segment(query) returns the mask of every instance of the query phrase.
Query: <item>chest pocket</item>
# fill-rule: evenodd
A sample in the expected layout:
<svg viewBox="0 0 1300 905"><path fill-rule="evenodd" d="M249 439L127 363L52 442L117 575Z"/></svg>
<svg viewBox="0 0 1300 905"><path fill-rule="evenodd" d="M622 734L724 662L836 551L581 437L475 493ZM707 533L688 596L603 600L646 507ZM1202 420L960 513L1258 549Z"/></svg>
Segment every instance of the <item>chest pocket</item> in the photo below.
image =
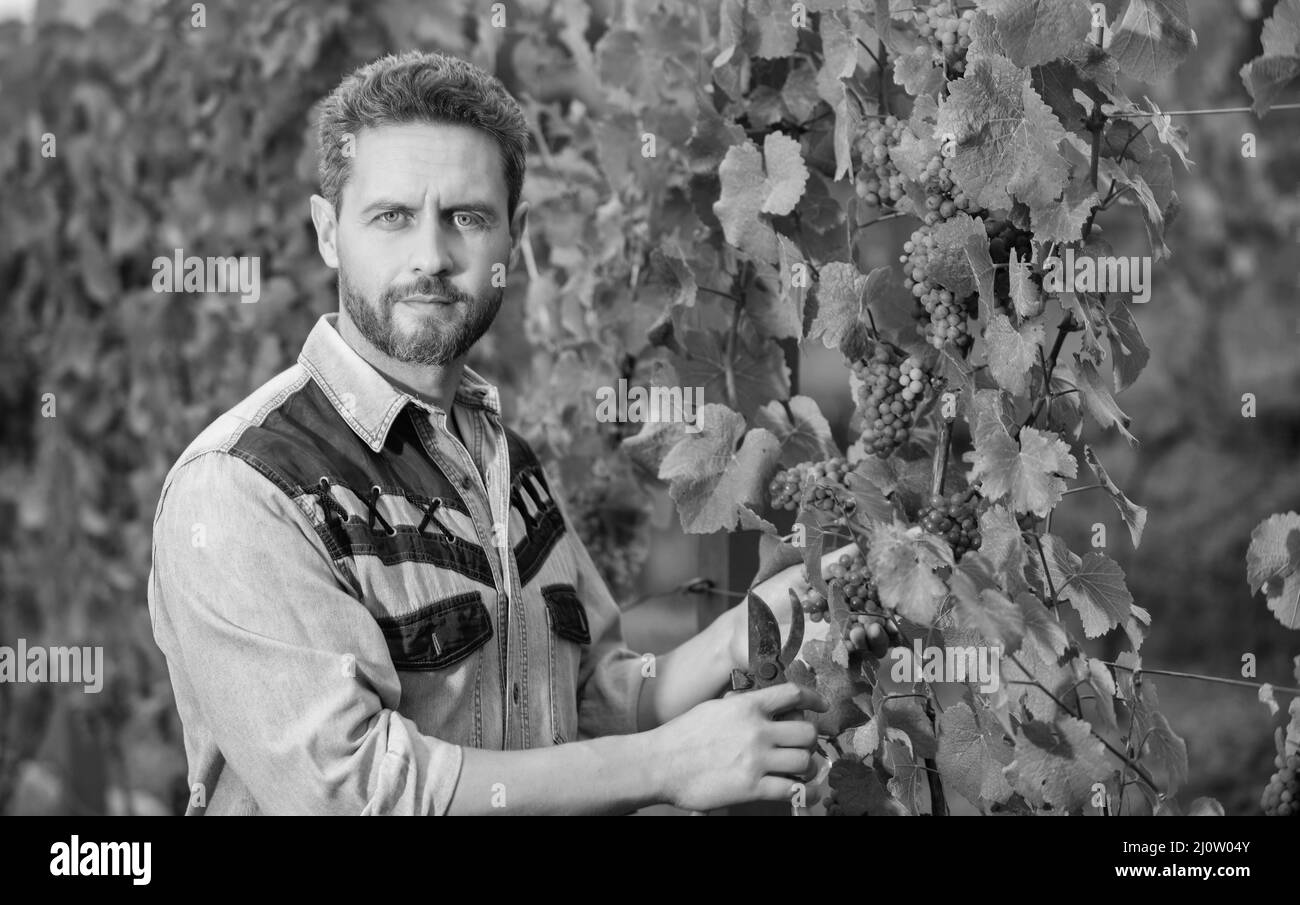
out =
<svg viewBox="0 0 1300 905"><path fill-rule="evenodd" d="M394 665L398 670L439 670L460 662L486 643L493 633L489 614L479 591L470 591L434 602L412 613L395 617L379 617L377 621L386 639Z"/></svg>
<svg viewBox="0 0 1300 905"><path fill-rule="evenodd" d="M578 676L583 647L591 644L590 632L586 612L573 586L569 584L553 584L541 587L541 591L546 607L549 628L548 641L550 657L550 695L552 718L553 739L556 745L575 740L578 734Z"/></svg>

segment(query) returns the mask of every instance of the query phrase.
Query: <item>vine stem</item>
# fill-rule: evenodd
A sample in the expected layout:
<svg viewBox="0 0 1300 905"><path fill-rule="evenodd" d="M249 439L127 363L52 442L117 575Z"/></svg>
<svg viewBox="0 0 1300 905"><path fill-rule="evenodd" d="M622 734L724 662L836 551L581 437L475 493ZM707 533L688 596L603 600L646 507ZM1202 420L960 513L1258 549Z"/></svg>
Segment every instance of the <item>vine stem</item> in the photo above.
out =
<svg viewBox="0 0 1300 905"><path fill-rule="evenodd" d="M952 420L944 419L940 429L940 434L936 444L931 486L932 495L943 495L946 473L948 464L952 430Z"/></svg>
<svg viewBox="0 0 1300 905"><path fill-rule="evenodd" d="M1044 576L1051 596L1050 604L1054 609L1058 602L1057 596L1058 592L1054 585L1050 570L1047 563L1041 540L1036 533L1030 532L1033 539L1041 560L1044 572Z"/></svg>
<svg viewBox="0 0 1300 905"><path fill-rule="evenodd" d="M931 484L931 495L939 495L943 493L951 443L952 421L946 418L942 422L938 439L936 443ZM932 816L948 816L948 808L940 774L934 757L926 757L924 761L927 771L927 780L930 793ZM937 736L938 729L934 706L934 691L926 684L925 712Z"/></svg>
<svg viewBox="0 0 1300 905"><path fill-rule="evenodd" d="M1253 107L1244 107L1210 108L1184 110L1161 110L1158 114L1151 111L1118 111L1108 114L1113 118L1131 118L1165 116L1188 116L1245 113L1253 113ZM1270 105L1269 112L1280 110L1300 110L1300 103Z"/></svg>
<svg viewBox="0 0 1300 905"><path fill-rule="evenodd" d="M1138 672L1204 681L1214 683L1258 689L1269 683L1252 682L1242 679L1236 679L1185 672L1144 667L1136 668L1124 666L1108 661L1100 661L1105 665L1130 672ZM1272 686L1274 692L1277 692L1300 696L1300 688L1284 686Z"/></svg>
<svg viewBox="0 0 1300 905"><path fill-rule="evenodd" d="M1160 791L1158 786L1147 770L1139 763L1117 748L1090 726L1089 733L1097 739L1114 755L1130 768L1158 795ZM1059 699L1031 674L1018 660L1014 654L1008 654L1009 659L1045 694L1068 714L1077 719L1083 719L1073 712L1064 702Z"/></svg>
<svg viewBox="0 0 1300 905"><path fill-rule="evenodd" d="M1039 415L1051 390L1051 378L1057 364L1060 352L1069 333L1074 332L1077 328L1072 312L1068 311L1058 327L1058 331L1044 371L1044 395L1037 400L1033 409L1023 424L1022 428L1032 426Z"/></svg>

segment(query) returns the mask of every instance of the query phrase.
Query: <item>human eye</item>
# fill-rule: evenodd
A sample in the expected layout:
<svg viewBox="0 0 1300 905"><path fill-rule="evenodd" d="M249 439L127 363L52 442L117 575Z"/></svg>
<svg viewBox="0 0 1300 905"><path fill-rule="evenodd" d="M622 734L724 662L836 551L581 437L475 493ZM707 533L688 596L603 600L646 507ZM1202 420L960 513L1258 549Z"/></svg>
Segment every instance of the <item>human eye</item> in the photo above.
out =
<svg viewBox="0 0 1300 905"><path fill-rule="evenodd" d="M382 212L375 217L375 222L388 226L392 226L400 224L407 215L405 211L398 209L389 209Z"/></svg>
<svg viewBox="0 0 1300 905"><path fill-rule="evenodd" d="M458 226L468 229L483 228L486 224L482 217L471 212L465 211L459 211L454 216L454 220Z"/></svg>

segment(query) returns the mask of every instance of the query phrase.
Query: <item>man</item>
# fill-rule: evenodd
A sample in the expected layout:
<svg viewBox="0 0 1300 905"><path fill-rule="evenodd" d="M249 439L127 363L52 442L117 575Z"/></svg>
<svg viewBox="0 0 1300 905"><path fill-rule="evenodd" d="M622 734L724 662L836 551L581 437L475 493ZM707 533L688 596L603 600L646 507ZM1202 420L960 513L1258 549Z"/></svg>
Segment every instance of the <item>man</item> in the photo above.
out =
<svg viewBox="0 0 1300 905"><path fill-rule="evenodd" d="M643 660L623 647L619 612L527 444L502 425L496 389L462 362L499 310L502 291L492 278L515 263L529 208L520 200L527 135L523 114L498 81L458 59L413 53L379 60L350 75L325 102L319 120L322 195L310 198L320 255L338 274L340 311L318 321L294 365L215 421L185 451L167 477L156 516L149 602L156 640L166 655L185 734L193 814L315 813L404 814L627 812L656 801L702 810L753 800L790 800L794 780L811 777L815 730L807 721L774 719L786 712L826 708L820 696L790 684L718 699L733 666L745 666L745 607L737 607L643 672Z"/></svg>

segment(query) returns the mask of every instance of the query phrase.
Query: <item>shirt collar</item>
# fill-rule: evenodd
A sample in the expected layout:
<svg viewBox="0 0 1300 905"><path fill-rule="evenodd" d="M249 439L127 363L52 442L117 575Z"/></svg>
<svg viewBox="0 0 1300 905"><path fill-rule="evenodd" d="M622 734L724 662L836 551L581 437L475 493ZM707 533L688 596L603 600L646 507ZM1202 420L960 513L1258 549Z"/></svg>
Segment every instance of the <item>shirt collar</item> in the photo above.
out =
<svg viewBox="0 0 1300 905"><path fill-rule="evenodd" d="M441 407L416 398L396 388L345 341L336 329L338 312L322 315L313 328L304 344L298 360L324 392L336 410L353 431L376 453L382 448L392 424L407 404L414 404L427 411L446 414ZM469 408L483 409L500 417L499 393L496 387L466 365L452 403Z"/></svg>

